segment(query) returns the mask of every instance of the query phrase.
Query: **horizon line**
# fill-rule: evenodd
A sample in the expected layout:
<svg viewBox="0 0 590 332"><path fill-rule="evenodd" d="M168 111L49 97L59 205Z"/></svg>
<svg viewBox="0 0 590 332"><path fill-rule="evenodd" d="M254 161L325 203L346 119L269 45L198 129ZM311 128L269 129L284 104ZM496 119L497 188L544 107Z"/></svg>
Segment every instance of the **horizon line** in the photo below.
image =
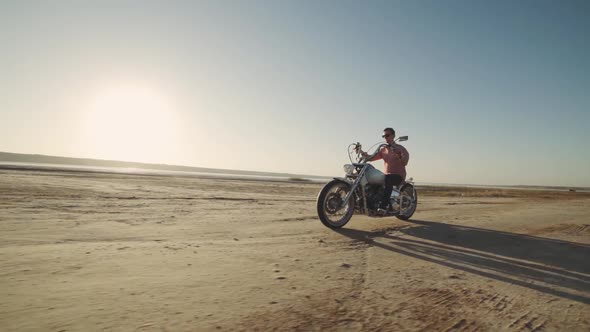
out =
<svg viewBox="0 0 590 332"><path fill-rule="evenodd" d="M74 157L49 155L34 153L23 153L0 151L0 154L8 154L33 157L35 156L51 158L76 159L90 161L135 164L150 166L186 168L191 169L198 169L202 172L216 173L213 171L222 171L217 173L235 174L235 172L259 174L265 174L279 176L286 176L305 177L327 179L337 177L337 176L324 175L302 174L284 172L258 171L238 169L230 169L207 167L170 164L164 163L154 163L134 161L93 158ZM449 186L472 186L495 187L524 187L547 188L560 188L581 189L590 190L590 187L580 186L554 185L536 185L514 184L492 184L470 183L454 183L432 182L421 182L426 185ZM50 166L52 163L29 161L0 160L0 163L7 163L11 162L18 163L45 164ZM91 165L84 165L69 163L60 163L64 165L79 166L93 166ZM159 169L140 167L135 167L140 169L155 170ZM111 168L124 168L120 166L103 166ZM93 165L97 167L102 165Z"/></svg>

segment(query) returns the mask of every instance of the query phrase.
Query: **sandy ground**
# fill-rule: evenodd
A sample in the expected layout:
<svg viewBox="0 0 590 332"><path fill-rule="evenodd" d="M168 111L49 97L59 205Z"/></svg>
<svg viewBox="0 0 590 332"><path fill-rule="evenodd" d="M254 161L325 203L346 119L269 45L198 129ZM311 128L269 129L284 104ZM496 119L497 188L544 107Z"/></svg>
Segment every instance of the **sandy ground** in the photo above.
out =
<svg viewBox="0 0 590 332"><path fill-rule="evenodd" d="M516 194L469 191L423 191L413 221L355 216L344 230L334 231L324 228L315 215L315 198L322 185L315 184L86 173L0 170L0 331L198 331L202 330L485 331L590 331L590 197L579 193L520 192Z"/></svg>

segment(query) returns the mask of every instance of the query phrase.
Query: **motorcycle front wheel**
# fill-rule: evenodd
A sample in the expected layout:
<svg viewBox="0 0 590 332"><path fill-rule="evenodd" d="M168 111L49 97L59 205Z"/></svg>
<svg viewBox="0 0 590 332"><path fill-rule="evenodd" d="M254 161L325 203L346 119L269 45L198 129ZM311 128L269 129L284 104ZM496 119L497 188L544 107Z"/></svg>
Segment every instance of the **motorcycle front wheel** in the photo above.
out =
<svg viewBox="0 0 590 332"><path fill-rule="evenodd" d="M346 196L350 191L350 185L342 181L334 180L324 186L320 192L317 199L317 212L321 222L327 227L334 229L343 227L352 217L354 210L354 197L350 198L347 204L342 207L341 206Z"/></svg>

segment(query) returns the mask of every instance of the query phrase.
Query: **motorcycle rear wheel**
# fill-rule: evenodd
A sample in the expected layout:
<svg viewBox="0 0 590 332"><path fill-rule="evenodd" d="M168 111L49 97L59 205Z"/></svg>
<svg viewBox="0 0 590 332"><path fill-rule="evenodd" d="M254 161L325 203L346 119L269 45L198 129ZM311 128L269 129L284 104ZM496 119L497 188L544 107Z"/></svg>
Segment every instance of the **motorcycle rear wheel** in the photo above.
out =
<svg viewBox="0 0 590 332"><path fill-rule="evenodd" d="M352 196L344 207L340 208L341 205L344 199L351 189L349 184L345 182L337 180L333 180L324 186L320 192L317 199L317 212L321 222L328 228L335 229L343 227L351 218L354 212L354 200Z"/></svg>
<svg viewBox="0 0 590 332"><path fill-rule="evenodd" d="M408 197L412 200L411 205L405 208L402 206L400 206L400 214L396 216L398 219L405 220L409 220L413 215L417 207L418 201L418 195L413 185L407 183L402 186L400 190L400 197Z"/></svg>

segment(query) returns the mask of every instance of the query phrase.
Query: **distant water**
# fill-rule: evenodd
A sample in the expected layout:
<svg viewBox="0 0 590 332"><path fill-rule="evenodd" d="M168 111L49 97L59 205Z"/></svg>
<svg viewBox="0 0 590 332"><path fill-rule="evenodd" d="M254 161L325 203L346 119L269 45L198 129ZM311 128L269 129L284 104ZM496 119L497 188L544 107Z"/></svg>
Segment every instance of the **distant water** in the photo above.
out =
<svg viewBox="0 0 590 332"><path fill-rule="evenodd" d="M97 166L38 163L29 163L0 161L0 169L25 169L36 170L59 171L91 172L110 173L146 175L181 176L190 176L212 178L235 179L254 180L277 181L293 181L294 179L307 182L318 183L326 183L332 180L334 177L316 177L310 178L302 176L253 175L232 173L231 171L225 172L206 172L184 171L159 170L144 168L115 167ZM416 182L417 189L421 186L477 188L488 189L511 189L568 191L570 187L536 186L482 185L468 184L452 184L440 183ZM579 192L590 192L590 188L575 188Z"/></svg>
<svg viewBox="0 0 590 332"><path fill-rule="evenodd" d="M37 163L7 162L0 161L0 168L9 169L26 169L35 170L58 171L92 172L109 173L147 175L182 176L209 177L212 178L238 179L244 179L273 181L300 180L318 183L324 183L330 181L331 177L320 178L316 177L312 178L308 178L299 176L285 176L236 174L230 171L226 172L206 172L184 171L175 171L138 168L114 167L110 167L79 165L69 165L59 164Z"/></svg>

